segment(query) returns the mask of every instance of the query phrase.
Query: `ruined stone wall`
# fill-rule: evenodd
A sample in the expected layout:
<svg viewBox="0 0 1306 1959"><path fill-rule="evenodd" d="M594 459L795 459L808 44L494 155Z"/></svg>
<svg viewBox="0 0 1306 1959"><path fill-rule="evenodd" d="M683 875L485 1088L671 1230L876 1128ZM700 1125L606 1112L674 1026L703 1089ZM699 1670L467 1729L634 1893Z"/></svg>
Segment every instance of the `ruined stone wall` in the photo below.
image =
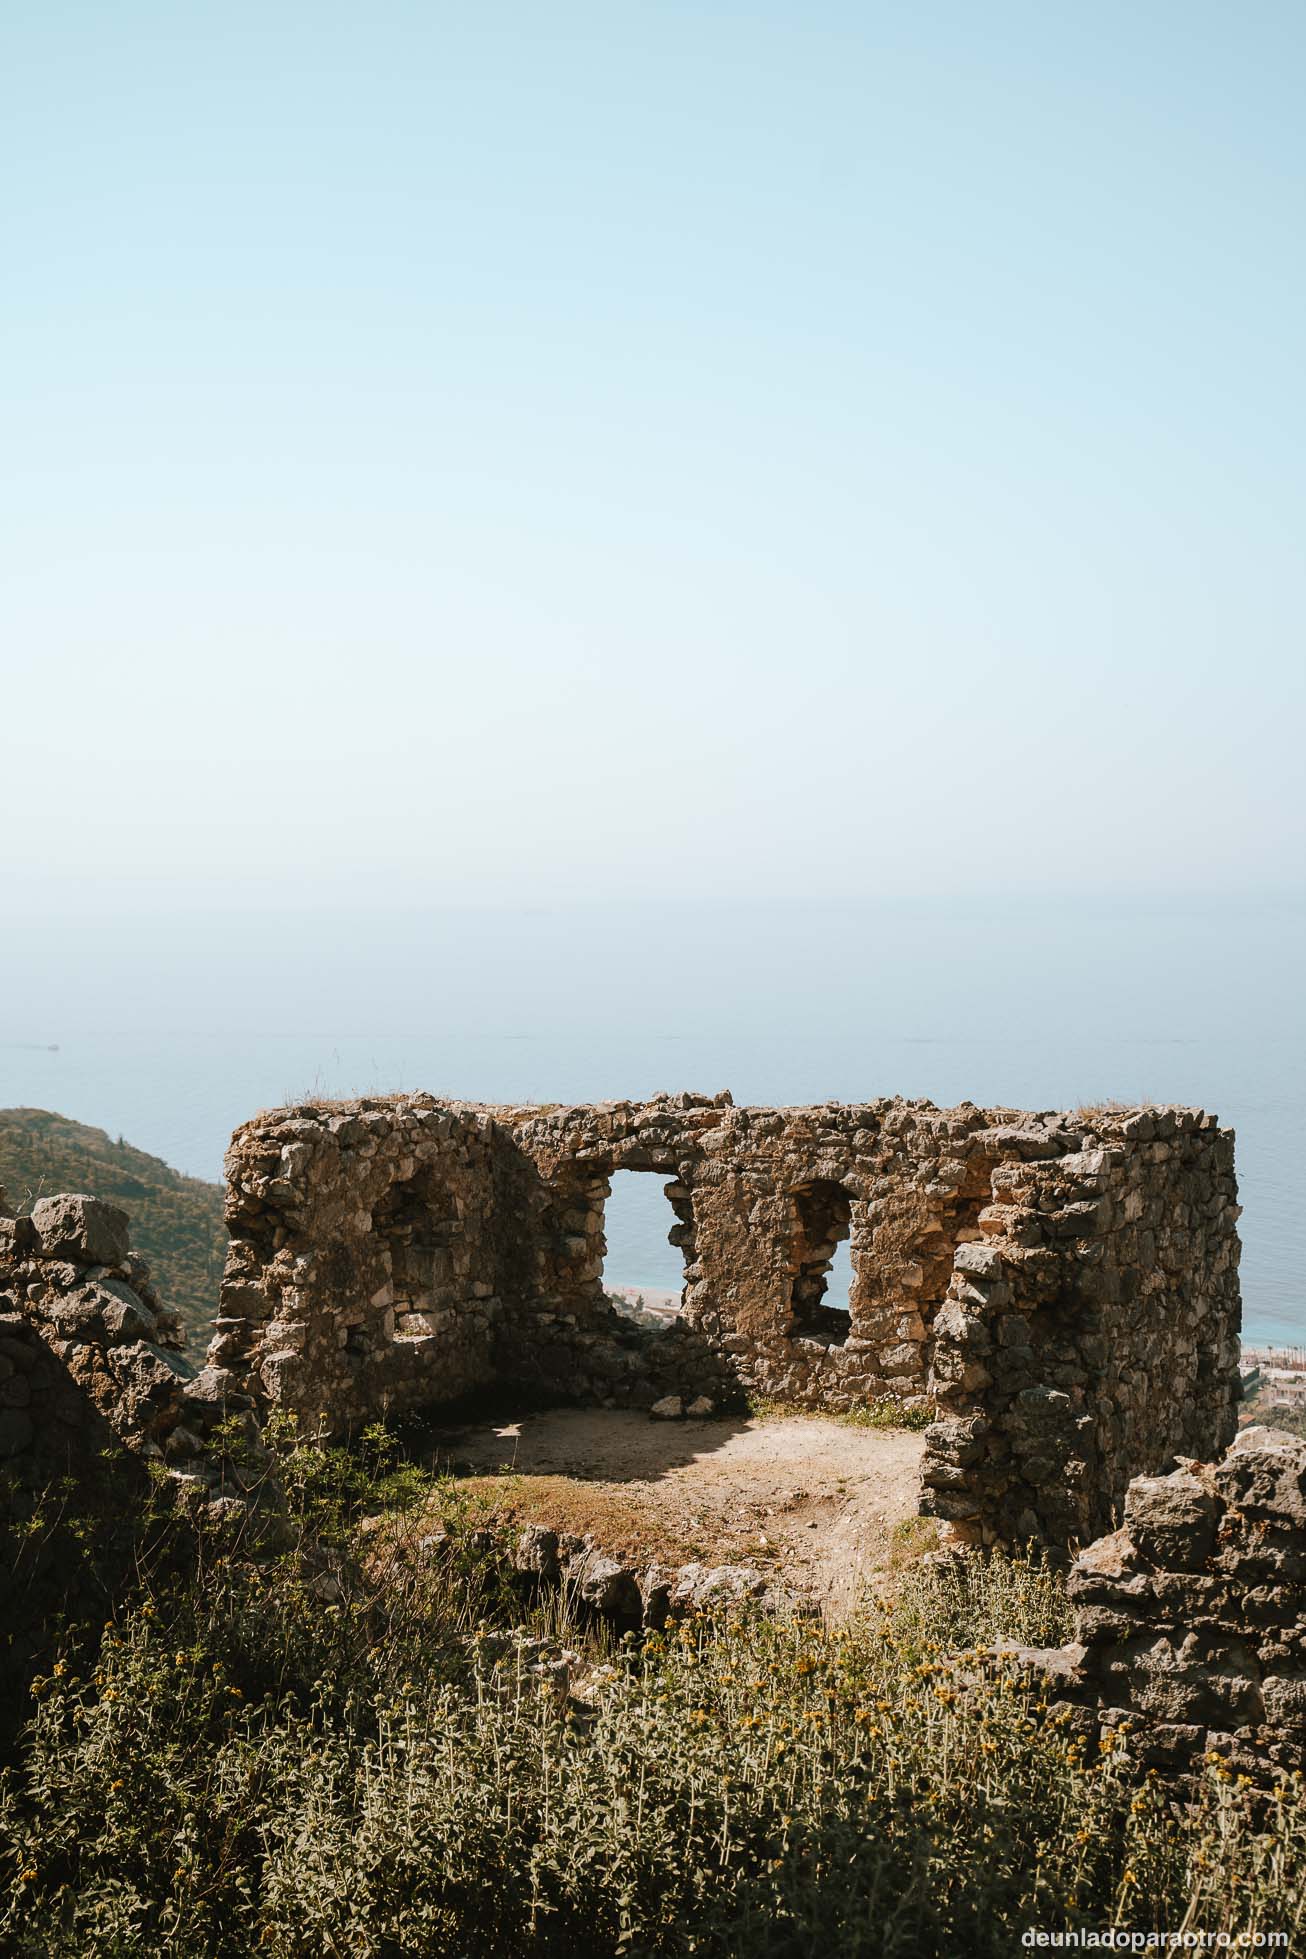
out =
<svg viewBox="0 0 1306 1959"><path fill-rule="evenodd" d="M130 1249L128 1216L114 1205L84 1194L42 1198L25 1217L10 1214L0 1191L0 1467L6 1516L22 1516L25 1504L68 1475L77 1483L94 1482L107 1458L141 1472L151 1462L202 1494L220 1488L225 1472L221 1459L209 1461L208 1440L224 1418L250 1409L230 1378L209 1367L198 1373L182 1356L178 1320L156 1296L144 1261Z"/></svg>
<svg viewBox="0 0 1306 1959"><path fill-rule="evenodd" d="M978 1214L983 1241L958 1251L946 1305L936 1319L931 1385L942 1420L927 1435L924 1509L972 1539L1086 1541L1115 1521L1130 1477L1186 1454L1216 1454L1234 1434L1238 1393L1240 1303L1232 1136L1196 1110L1100 1112L1064 1150L1062 1135L1012 1137L1012 1156L992 1171L993 1201Z"/></svg>
<svg viewBox="0 0 1306 1959"><path fill-rule="evenodd" d="M0 1385L0 1460L18 1461L34 1447L43 1456L55 1450L51 1420L73 1430L86 1419L123 1441L159 1444L178 1417L177 1392L188 1371L180 1358L178 1324L154 1293L144 1261L130 1250L127 1216L115 1206L89 1196L67 1195L40 1199L29 1216L8 1216L0 1202L0 1311L10 1323L22 1322L25 1346L36 1333L62 1367L64 1386L51 1412L36 1413L21 1392Z"/></svg>
<svg viewBox="0 0 1306 1959"><path fill-rule="evenodd" d="M0 1191L0 1740L27 1711L26 1682L53 1650L62 1620L100 1624L132 1572L137 1532L151 1496L150 1460L173 1456L182 1428L187 1369L176 1352L177 1325L153 1293L145 1265L130 1251L125 1214L89 1196L51 1197L38 1202L28 1218L10 1215Z"/></svg>
<svg viewBox="0 0 1306 1959"><path fill-rule="evenodd" d="M602 1405L647 1406L661 1395L762 1396L839 1411L887 1396L912 1406L936 1398L941 1419L927 1436L925 1507L964 1536L1086 1538L1108 1522L1132 1474L1161 1466L1179 1449L1219 1449L1233 1432L1239 1311L1232 1137L1199 1111L1169 1110L1052 1116L895 1100L789 1109L735 1108L728 1097L677 1096L581 1107L489 1107L410 1096L274 1110L237 1131L227 1160L230 1253L211 1371L338 1434L376 1416L438 1404L499 1380ZM686 1269L682 1315L665 1333L645 1333L615 1312L603 1292L604 1205L619 1170L645 1171L664 1180ZM841 1232L850 1236L854 1281L847 1314L824 1303L824 1278Z"/></svg>
<svg viewBox="0 0 1306 1959"><path fill-rule="evenodd" d="M405 1097L277 1110L238 1130L227 1159L231 1246L212 1361L250 1379L258 1393L339 1429L382 1411L422 1406L503 1377L584 1399L639 1406L663 1392L758 1392L806 1405L846 1408L884 1394L920 1402L926 1391L932 1316L945 1295L957 1244L975 1240L1005 1128L1038 1122L965 1107L952 1111L894 1100L858 1107L736 1109L727 1097L680 1096L576 1108L485 1107ZM665 1335L642 1334L613 1310L603 1291L603 1210L615 1172L643 1170L664 1180L686 1268L682 1315ZM840 1234L850 1235L855 1281L847 1314L823 1305L824 1278Z"/></svg>
<svg viewBox="0 0 1306 1959"><path fill-rule="evenodd" d="M350 1109L302 1108L277 1112L237 1131L228 1155L227 1221L231 1239L210 1363L249 1385L261 1403L276 1404L341 1434L382 1413L452 1400L495 1378L495 1336L507 1288L526 1283L525 1248L508 1224L513 1167L490 1116L476 1109L442 1106L427 1098L398 1104L368 1103Z"/></svg>
<svg viewBox="0 0 1306 1959"><path fill-rule="evenodd" d="M1123 1527L1081 1552L1070 1572L1069 1593L1075 1608L1075 1641L1063 1649L1015 1651L1075 1719L1099 1733L1126 1730L1130 1753L1144 1764L1189 1773L1209 1755L1258 1778L1300 1768L1306 1743L1306 1444L1287 1433L1256 1427L1243 1431L1217 1466L1188 1459L1166 1477L1139 1477L1128 1487Z"/></svg>

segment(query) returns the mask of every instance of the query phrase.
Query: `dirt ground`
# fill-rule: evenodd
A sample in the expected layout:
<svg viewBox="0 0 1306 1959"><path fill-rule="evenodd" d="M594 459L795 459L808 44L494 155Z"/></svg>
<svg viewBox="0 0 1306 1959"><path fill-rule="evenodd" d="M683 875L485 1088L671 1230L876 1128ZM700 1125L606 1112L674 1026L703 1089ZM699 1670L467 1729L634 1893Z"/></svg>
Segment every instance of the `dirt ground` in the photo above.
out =
<svg viewBox="0 0 1306 1959"><path fill-rule="evenodd" d="M835 1613L848 1610L863 1587L931 1542L931 1527L916 1518L917 1477L924 1444L919 1433L879 1430L801 1414L655 1423L642 1413L600 1410L555 1410L434 1433L435 1461L456 1474L472 1500L499 1515L587 1535L611 1555L675 1565L692 1560L755 1566Z"/></svg>

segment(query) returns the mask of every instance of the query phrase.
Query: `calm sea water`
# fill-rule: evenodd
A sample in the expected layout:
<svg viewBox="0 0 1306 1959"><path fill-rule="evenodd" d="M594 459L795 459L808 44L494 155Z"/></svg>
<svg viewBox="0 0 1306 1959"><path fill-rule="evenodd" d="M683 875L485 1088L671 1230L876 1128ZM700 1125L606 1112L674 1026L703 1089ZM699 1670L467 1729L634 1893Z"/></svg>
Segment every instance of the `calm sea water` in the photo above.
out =
<svg viewBox="0 0 1306 1959"><path fill-rule="evenodd" d="M100 1126L197 1175L217 1179L230 1129L260 1107L306 1096L415 1089L479 1099L570 1101L729 1086L738 1102L857 1101L888 1093L1045 1109L1143 1097L1203 1104L1235 1127L1243 1206L1245 1328L1249 1339L1306 1341L1306 1032L1306 922L1297 902L1216 900L1146 904L1059 900L1055 903L949 902L751 907L706 904L374 913L262 913L37 921L0 928L0 1104L43 1106ZM609 1212L611 1282L673 1289L681 1280L660 1178L620 1178Z"/></svg>

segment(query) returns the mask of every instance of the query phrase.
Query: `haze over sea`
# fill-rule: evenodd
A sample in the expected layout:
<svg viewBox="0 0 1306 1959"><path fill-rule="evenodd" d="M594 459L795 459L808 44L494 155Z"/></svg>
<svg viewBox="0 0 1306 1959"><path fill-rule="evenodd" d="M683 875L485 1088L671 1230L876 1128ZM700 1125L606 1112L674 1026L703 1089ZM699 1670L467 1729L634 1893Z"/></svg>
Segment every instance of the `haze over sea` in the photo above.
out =
<svg viewBox="0 0 1306 1959"><path fill-rule="evenodd" d="M407 911L220 911L3 928L0 1104L42 1106L107 1129L191 1174L217 1179L229 1131L258 1108L305 1097L416 1089L472 1099L574 1101L729 1087L737 1102L859 1101L890 1093L1040 1109L1148 1099L1201 1104L1237 1129L1246 1338L1306 1341L1302 1110L1306 1107L1306 1045L1299 1005L1306 992L1306 912L1298 900L1086 898L756 904L654 903ZM671 1289L681 1282L659 1178L630 1178L610 1207L608 1277L612 1282Z"/></svg>

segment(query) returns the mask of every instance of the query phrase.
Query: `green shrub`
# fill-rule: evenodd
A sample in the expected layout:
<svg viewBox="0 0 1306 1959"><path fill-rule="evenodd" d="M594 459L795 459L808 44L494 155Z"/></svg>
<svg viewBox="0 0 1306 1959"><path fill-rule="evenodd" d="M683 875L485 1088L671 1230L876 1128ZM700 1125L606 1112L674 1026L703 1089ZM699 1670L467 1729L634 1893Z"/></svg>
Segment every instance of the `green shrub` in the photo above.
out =
<svg viewBox="0 0 1306 1959"><path fill-rule="evenodd" d="M978 1653L998 1632L1041 1641L1062 1636L1065 1610L1056 1575L1032 1561L970 1558L906 1573L896 1601L839 1627L747 1616L700 1623L600 1654L573 1628L526 1607L481 1532L447 1492L445 1536L421 1546L429 1515L397 1506L387 1523L350 1538L368 1487L356 1459L304 1451L291 1478L291 1511L324 1510L349 1587L339 1597L296 1552L260 1561L204 1550L194 1576L154 1586L106 1632L94 1663L59 1662L37 1685L31 1721L0 1790L0 1946L23 1959L145 1955L392 1959L399 1955L716 1955L1009 1955L1026 1927L1105 1925L1299 1930L1306 1919L1306 1796L1294 1781L1267 1807L1217 1765L1187 1810L1111 1755L1092 1760L1049 1708ZM540 1628L569 1637L580 1655L573 1699L532 1669Z"/></svg>

